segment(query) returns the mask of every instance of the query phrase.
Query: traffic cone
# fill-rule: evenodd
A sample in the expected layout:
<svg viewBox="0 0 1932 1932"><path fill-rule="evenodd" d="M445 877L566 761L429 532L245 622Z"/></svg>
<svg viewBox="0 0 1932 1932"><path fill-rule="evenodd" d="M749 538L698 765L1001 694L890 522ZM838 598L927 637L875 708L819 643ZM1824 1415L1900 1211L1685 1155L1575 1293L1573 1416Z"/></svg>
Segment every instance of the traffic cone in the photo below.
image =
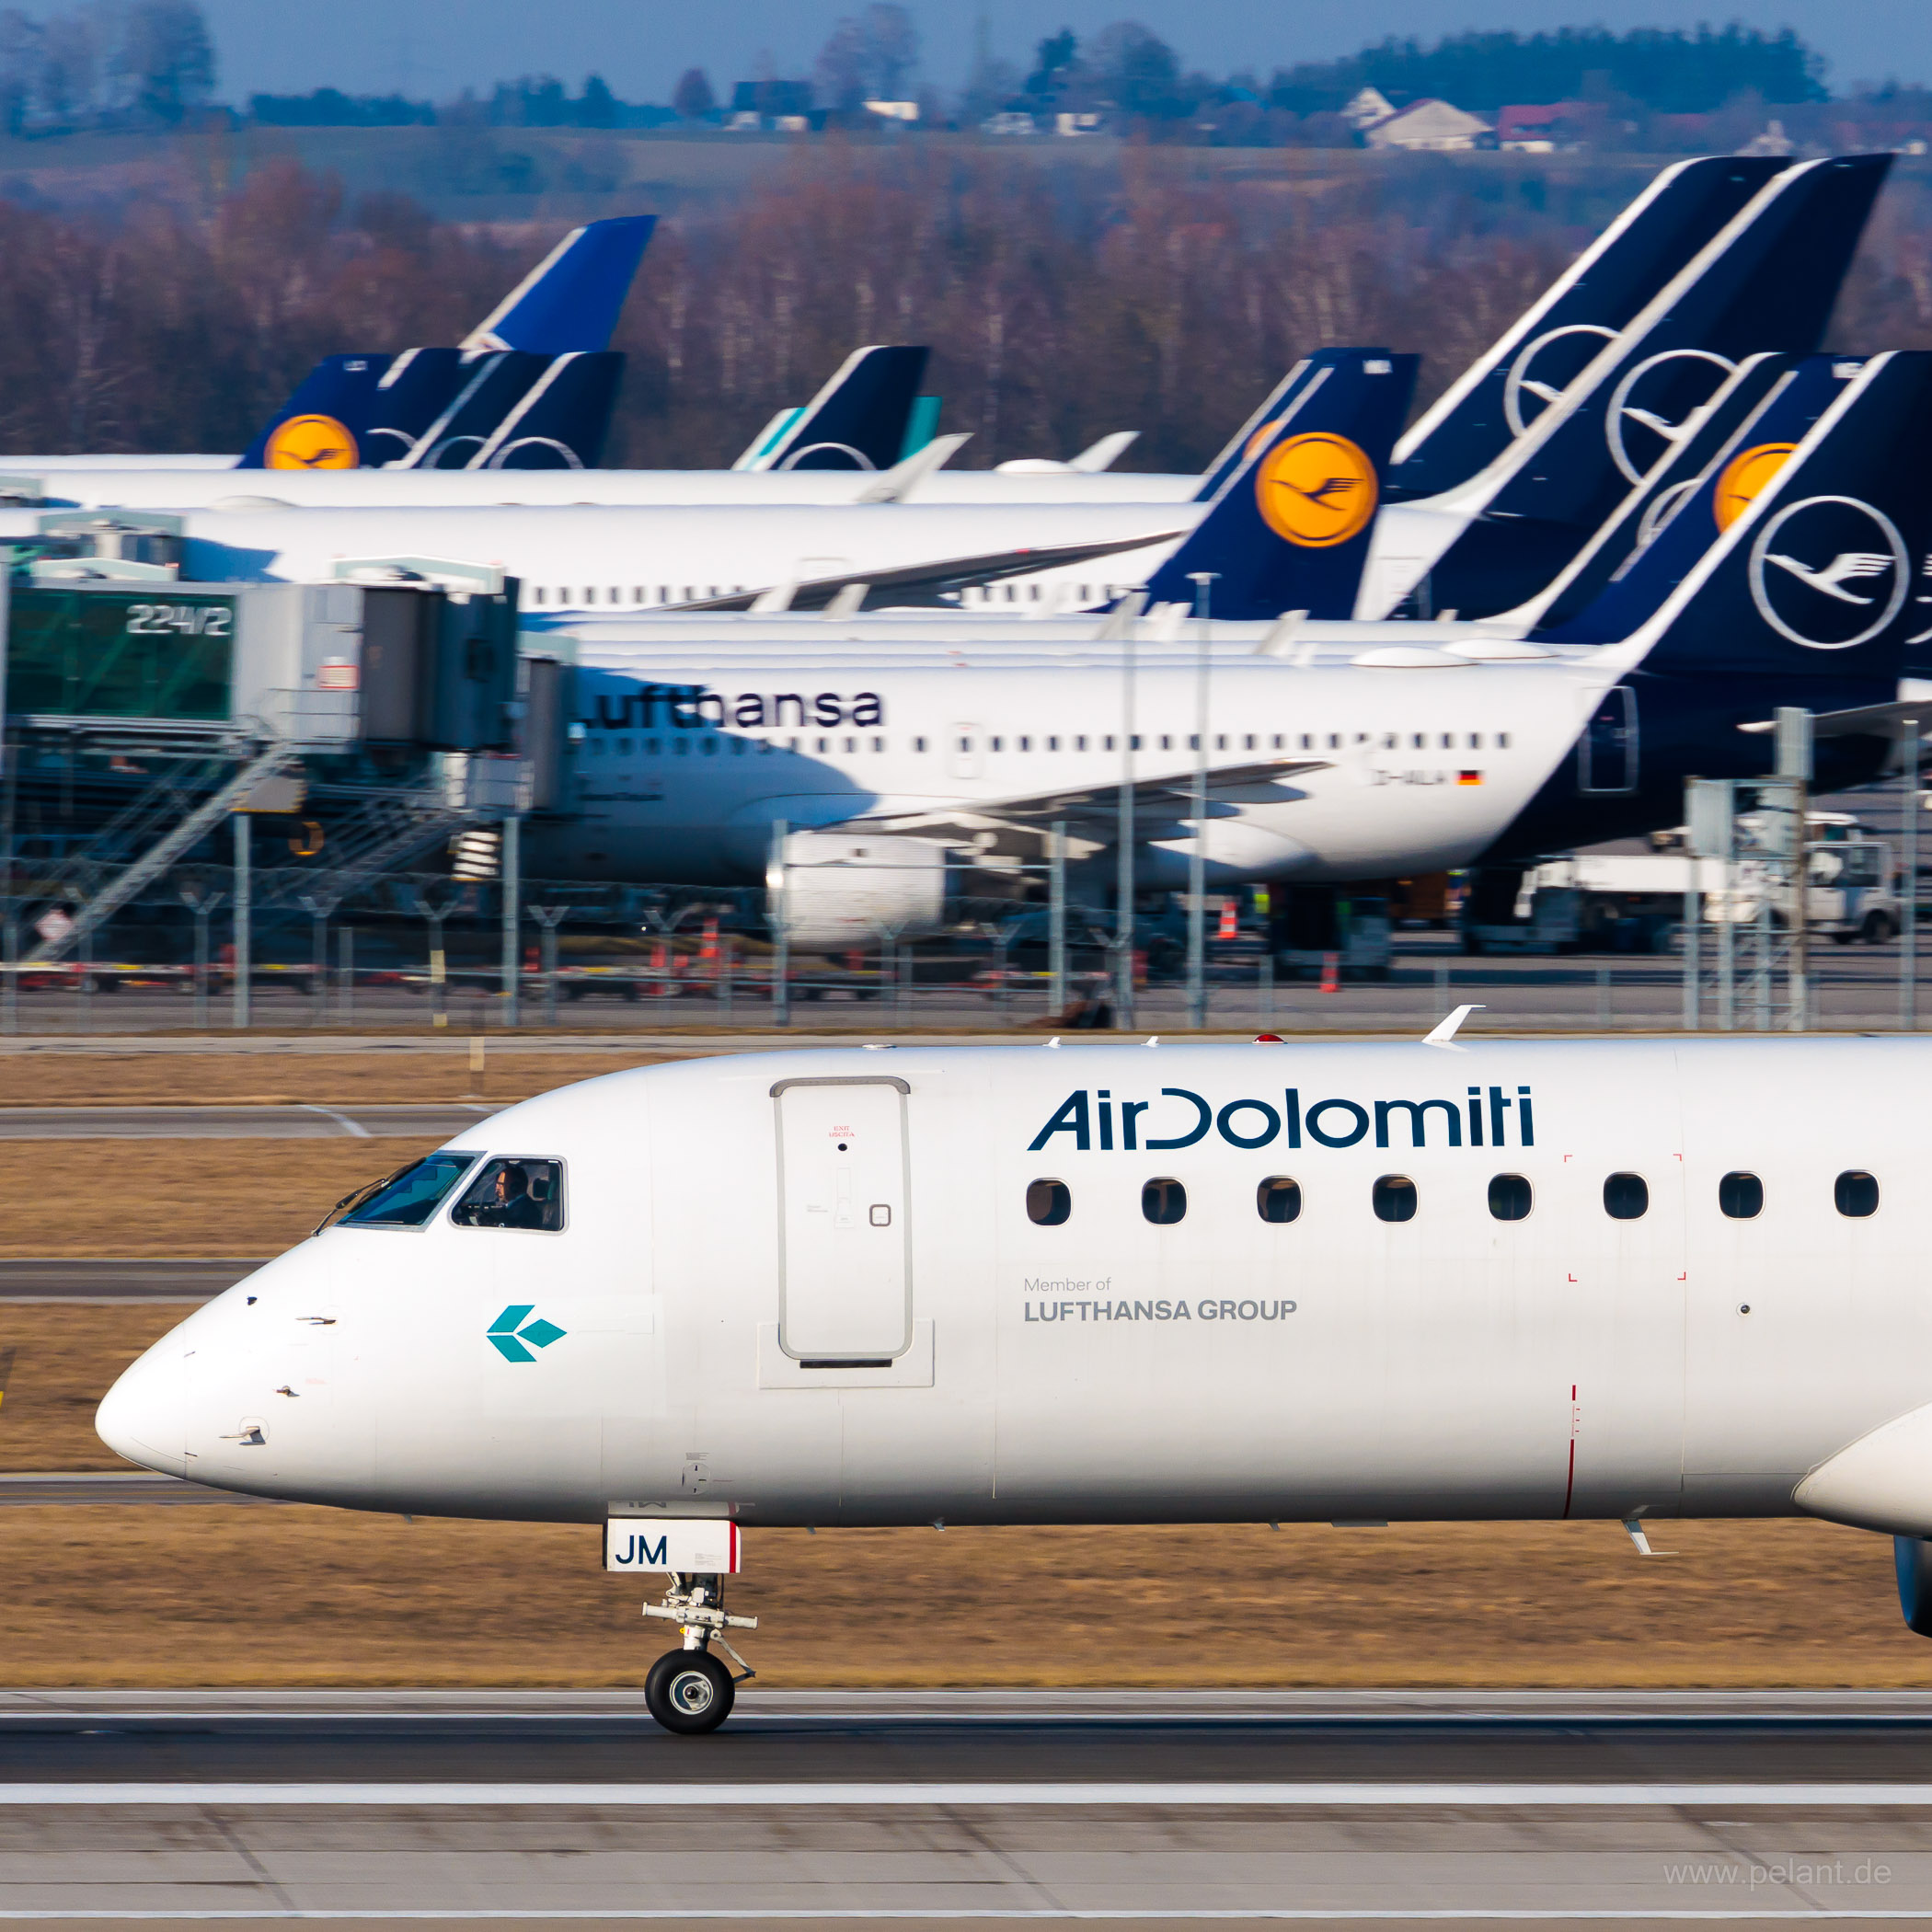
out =
<svg viewBox="0 0 1932 1932"><path fill-rule="evenodd" d="M1218 940L1231 940L1237 937L1236 902L1232 898L1225 898L1221 902L1220 921L1216 935Z"/></svg>
<svg viewBox="0 0 1932 1932"><path fill-rule="evenodd" d="M1321 994L1338 993L1340 989L1339 975L1339 953L1331 951L1323 955L1322 977L1319 988Z"/></svg>

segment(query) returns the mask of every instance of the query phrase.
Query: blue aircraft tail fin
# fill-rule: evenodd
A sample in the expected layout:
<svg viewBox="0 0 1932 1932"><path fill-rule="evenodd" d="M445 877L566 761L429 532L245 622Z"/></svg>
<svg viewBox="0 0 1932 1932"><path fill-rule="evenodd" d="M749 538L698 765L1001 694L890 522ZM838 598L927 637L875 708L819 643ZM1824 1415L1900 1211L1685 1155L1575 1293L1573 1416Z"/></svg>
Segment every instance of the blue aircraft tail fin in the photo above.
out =
<svg viewBox="0 0 1932 1932"><path fill-rule="evenodd" d="M1250 456L1256 437L1279 421L1313 373L1314 362L1305 358L1296 363L1230 439L1205 471L1192 500L1205 502L1213 500L1239 466Z"/></svg>
<svg viewBox="0 0 1932 1932"><path fill-rule="evenodd" d="M1535 637L1559 642L1608 642L1627 638L1652 615L1819 421L1862 367L1862 360L1820 355L1802 357L1768 354L1747 359L1685 435L1674 451L1630 498L1552 590Z"/></svg>
<svg viewBox="0 0 1932 1932"><path fill-rule="evenodd" d="M460 388L395 466L431 469L590 467L600 450L625 358L612 351L546 356L501 351L467 361Z"/></svg>
<svg viewBox="0 0 1932 1932"><path fill-rule="evenodd" d="M642 256L656 225L655 215L600 220L573 230L459 345L466 352L510 350L546 356L606 351Z"/></svg>
<svg viewBox="0 0 1932 1932"><path fill-rule="evenodd" d="M1766 351L1806 354L1816 348L1892 157L1861 155L1800 163L1774 177L1708 245L1512 444L1488 478L1483 511L1437 559L1430 574L1430 601L1476 617L1493 615L1525 602L1552 579L1596 533L1748 355Z"/></svg>
<svg viewBox="0 0 1932 1932"><path fill-rule="evenodd" d="M1907 645L1932 628L1932 580L1927 571L1932 514L1924 452L1932 442L1932 352L1894 352L1869 358L1836 381L1837 394L1788 455L1754 447L1706 482L1673 520L1694 526L1722 508L1725 491L1747 489L1749 464L1765 473L1714 544L1709 544L1656 615L1615 650L1647 673L1719 678L1775 676L1814 679L1836 692L1818 707L1856 701L1842 695L1854 685L1883 690L1902 674Z"/></svg>
<svg viewBox="0 0 1932 1932"><path fill-rule="evenodd" d="M336 355L319 362L250 445L238 468L351 468L363 466L465 466L497 433L512 411L544 405L548 418L567 424L540 433L573 452L581 466L593 466L604 441L622 357L611 358L606 347L656 217L630 217L593 223L573 231L458 348L416 348L397 355ZM579 398L568 419L558 413L565 397ZM603 420L590 416L601 389Z"/></svg>
<svg viewBox="0 0 1932 1932"><path fill-rule="evenodd" d="M778 413L732 466L743 470L832 469L880 472L893 467L906 449L918 392L930 351L923 346L882 345L856 350L806 407Z"/></svg>
<svg viewBox="0 0 1932 1932"><path fill-rule="evenodd" d="M335 355L321 361L270 420L239 462L241 468L345 468L378 466L404 458L448 403L461 383L463 354L454 348L418 348L396 355Z"/></svg>
<svg viewBox="0 0 1932 1932"><path fill-rule="evenodd" d="M1390 471L1390 501L1443 492L1481 471L1530 424L1770 180L1790 165L1782 158L1720 156L1683 161L1662 170L1532 307L1430 408L1398 442Z"/></svg>
<svg viewBox="0 0 1932 1932"><path fill-rule="evenodd" d="M1195 602L1194 575L1213 574L1210 606L1215 618L1269 621L1294 608L1318 618L1347 618L1352 611L1389 455L1413 392L1420 359L1375 348L1320 351L1301 366L1306 371L1280 414L1249 438L1249 449L1196 526L1144 586L1149 602Z"/></svg>

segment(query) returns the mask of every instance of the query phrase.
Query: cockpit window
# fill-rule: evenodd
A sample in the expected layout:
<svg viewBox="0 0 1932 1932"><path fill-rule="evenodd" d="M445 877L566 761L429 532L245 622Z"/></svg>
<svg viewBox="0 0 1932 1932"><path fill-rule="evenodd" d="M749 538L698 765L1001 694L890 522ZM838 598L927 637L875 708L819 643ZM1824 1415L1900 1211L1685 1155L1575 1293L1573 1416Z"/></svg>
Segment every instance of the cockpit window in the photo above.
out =
<svg viewBox="0 0 1932 1932"><path fill-rule="evenodd" d="M488 1163L451 1213L454 1224L463 1227L557 1232L563 1228L562 1168L558 1160L519 1158L496 1158Z"/></svg>
<svg viewBox="0 0 1932 1932"><path fill-rule="evenodd" d="M474 1152L446 1151L432 1154L391 1176L358 1196L351 1196L339 1225L418 1227L426 1224L461 1178L479 1156Z"/></svg>

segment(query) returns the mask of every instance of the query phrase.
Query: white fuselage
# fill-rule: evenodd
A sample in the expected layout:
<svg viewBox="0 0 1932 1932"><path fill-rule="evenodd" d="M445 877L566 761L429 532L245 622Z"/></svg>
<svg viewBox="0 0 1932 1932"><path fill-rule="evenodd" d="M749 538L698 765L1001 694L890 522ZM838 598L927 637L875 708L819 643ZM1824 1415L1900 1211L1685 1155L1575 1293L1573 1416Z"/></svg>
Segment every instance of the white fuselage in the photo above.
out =
<svg viewBox="0 0 1932 1932"><path fill-rule="evenodd" d="M696 654L680 672L662 658L622 685L585 676L579 683L583 737L572 754L575 810L570 820L528 825L525 860L535 874L703 883L763 881L776 820L800 830L926 814L991 814L1005 801L1104 791L1121 782L1129 684L1118 649L1089 646L1075 659L1017 663L963 644L933 664L886 661L877 655ZM1316 766L1213 795L1206 848L1211 886L1258 880L1338 881L1465 866L1484 852L1517 817L1573 746L1582 720L1616 669L1582 654L1508 664L1471 663L1440 653L1430 669L1223 659L1208 681L1212 765L1233 766L1282 759ZM1182 778L1193 769L1198 670L1173 650L1133 666L1135 779ZM1141 809L1142 883L1177 888L1183 882L1193 828L1174 828L1172 807Z"/></svg>
<svg viewBox="0 0 1932 1932"><path fill-rule="evenodd" d="M275 499L293 506L323 509L387 507L420 509L519 506L839 506L858 504L881 477L878 472L848 470L394 469L312 470L164 467L159 458L112 468L26 458L0 461L0 471L32 475L46 469L48 507L220 510L238 499ZM1100 504L1174 504L1191 502L1202 481L1198 476L1077 471L1011 472L939 468L913 484L908 500L928 505Z"/></svg>
<svg viewBox="0 0 1932 1932"><path fill-rule="evenodd" d="M578 1521L636 1513L732 1516L746 1525L1793 1514L1793 1487L1846 1443L1932 1400L1932 1306L1922 1280L1932 1208L1918 1178L1920 1039L1527 1042L1485 1039L1446 1052L1419 1044L910 1048L729 1055L615 1074L505 1110L452 1144L475 1154L562 1163L562 1232L453 1226L448 1202L421 1228L332 1227L236 1285L153 1346L106 1398L99 1429L131 1460L222 1488L382 1511ZM1757 1213L1732 1219L1728 1175L1757 1181ZM1029 1212L1034 1182L1064 1189L1057 1225ZM507 1324L537 1338L510 1355L489 1340ZM1294 1219L1262 1217L1294 1182Z"/></svg>
<svg viewBox="0 0 1932 1932"><path fill-rule="evenodd" d="M817 581L1064 545L1120 545L1120 552L1068 569L1095 603L1141 582L1200 514L1197 505L1005 505L746 506L196 511L184 516L182 577L198 581L327 581L343 559L431 558L498 566L522 580L526 610L646 608L737 594L791 581ZM0 512L0 538L32 536L38 528L34 512Z"/></svg>

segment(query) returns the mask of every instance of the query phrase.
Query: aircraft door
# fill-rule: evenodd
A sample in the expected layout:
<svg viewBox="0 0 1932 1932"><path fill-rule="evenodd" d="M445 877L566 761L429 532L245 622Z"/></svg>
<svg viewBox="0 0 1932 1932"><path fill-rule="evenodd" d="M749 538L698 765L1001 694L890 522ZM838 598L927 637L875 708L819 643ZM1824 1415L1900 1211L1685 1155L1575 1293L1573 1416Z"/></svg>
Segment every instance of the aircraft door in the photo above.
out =
<svg viewBox="0 0 1932 1932"><path fill-rule="evenodd" d="M1579 790L1593 794L1628 793L1637 788L1639 773L1639 738L1636 695L1633 689L1620 684L1604 693L1592 715L1579 746Z"/></svg>
<svg viewBox="0 0 1932 1932"><path fill-rule="evenodd" d="M977 780L983 774L983 727L975 721L955 721L949 728L949 773L954 779Z"/></svg>
<svg viewBox="0 0 1932 1932"><path fill-rule="evenodd" d="M911 1341L911 1282L905 1083L898 1079L860 1077L787 1080L776 1087L780 1261L780 1343L786 1353L802 1361L831 1363L887 1362L903 1351Z"/></svg>

